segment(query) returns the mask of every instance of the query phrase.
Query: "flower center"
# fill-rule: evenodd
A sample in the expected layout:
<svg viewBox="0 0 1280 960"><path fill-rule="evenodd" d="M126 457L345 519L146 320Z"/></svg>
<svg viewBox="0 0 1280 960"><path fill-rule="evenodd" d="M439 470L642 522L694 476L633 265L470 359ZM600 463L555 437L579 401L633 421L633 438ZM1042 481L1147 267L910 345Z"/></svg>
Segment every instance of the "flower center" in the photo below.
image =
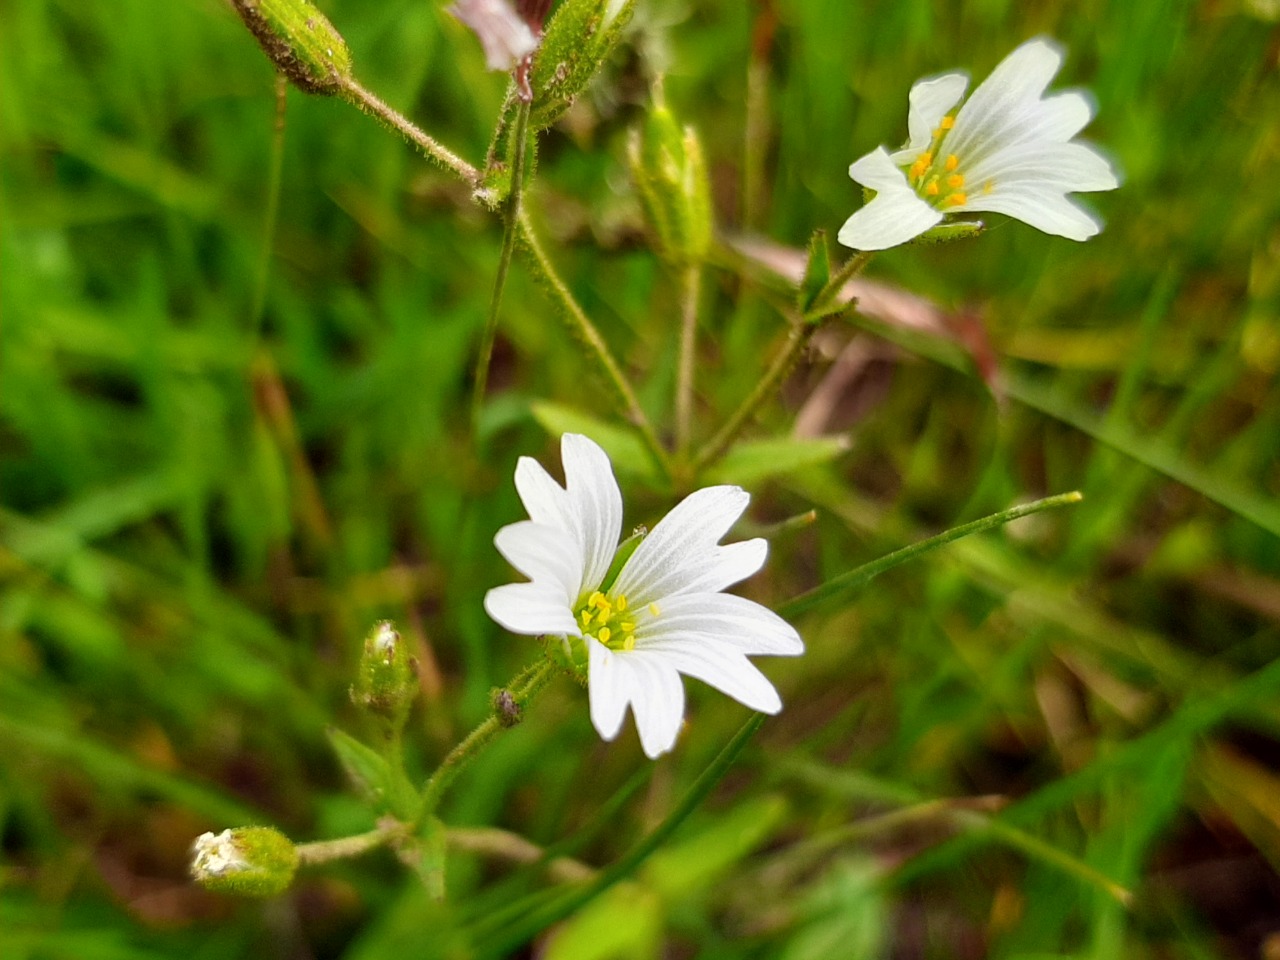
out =
<svg viewBox="0 0 1280 960"><path fill-rule="evenodd" d="M584 636L591 636L613 650L630 650L634 648L636 623L633 613L629 612L627 597L621 594L609 597L599 591L594 591L577 611L577 618ZM657 615L656 606L649 604L650 613Z"/></svg>
<svg viewBox="0 0 1280 960"><path fill-rule="evenodd" d="M954 115L950 114L942 118L928 149L920 154L907 170L908 181L918 194L936 208L944 209L965 204L968 199L965 189L965 178L960 169L960 161L956 154L941 152L947 135L954 125Z"/></svg>

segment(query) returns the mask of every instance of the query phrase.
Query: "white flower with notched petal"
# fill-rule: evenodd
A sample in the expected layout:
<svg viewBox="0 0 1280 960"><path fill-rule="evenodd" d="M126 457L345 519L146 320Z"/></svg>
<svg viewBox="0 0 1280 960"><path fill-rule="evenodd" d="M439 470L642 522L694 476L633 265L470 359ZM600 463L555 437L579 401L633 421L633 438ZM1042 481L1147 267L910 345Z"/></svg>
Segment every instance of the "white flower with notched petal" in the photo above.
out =
<svg viewBox="0 0 1280 960"><path fill-rule="evenodd" d="M909 94L909 142L892 155L881 146L850 166L850 177L876 192L875 197L844 224L837 236L842 244L858 250L879 250L905 243L942 222L946 215L987 211L1007 214L1045 232L1083 241L1102 229L1098 220L1067 198L1067 193L1115 189L1119 181L1109 162L1089 145L1072 140L1093 117L1093 103L1083 91L1067 91L1045 97L1044 92L1062 62L1062 51L1048 40L1035 38L1010 53L962 106L969 77L958 72L918 81Z"/></svg>
<svg viewBox="0 0 1280 960"><path fill-rule="evenodd" d="M609 580L619 546L622 518L621 495L606 453L585 435L564 434L561 447L566 483L562 489L536 461L522 456L515 471L516 488L531 519L501 528L494 539L497 549L531 582L503 585L487 592L484 608L497 623L514 633L578 638L585 644L591 720L602 737L610 741L618 734L630 704L645 753L653 759L673 748L685 713L681 673L702 680L753 709L772 714L782 709L778 693L747 657L759 654L793 656L803 653L802 640L790 625L760 604L720 592L761 569L768 549L762 538L720 546L719 541L747 507L749 495L738 486L709 486L686 497L642 539Z"/></svg>

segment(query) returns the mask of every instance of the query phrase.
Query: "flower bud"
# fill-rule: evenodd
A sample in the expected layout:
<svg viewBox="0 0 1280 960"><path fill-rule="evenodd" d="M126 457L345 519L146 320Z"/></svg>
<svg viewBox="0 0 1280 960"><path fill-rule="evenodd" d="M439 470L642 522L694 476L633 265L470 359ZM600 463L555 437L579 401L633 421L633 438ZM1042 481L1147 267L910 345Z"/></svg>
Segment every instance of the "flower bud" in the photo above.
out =
<svg viewBox="0 0 1280 960"><path fill-rule="evenodd" d="M331 94L338 92L352 74L351 57L345 41L323 14L308 0L231 0L235 9L279 71L300 88L310 93Z"/></svg>
<svg viewBox="0 0 1280 960"><path fill-rule="evenodd" d="M351 687L350 696L357 706L390 722L397 727L403 723L418 689L412 660L406 643L390 621L379 621L365 638L356 681Z"/></svg>
<svg viewBox="0 0 1280 960"><path fill-rule="evenodd" d="M649 221L658 241L659 252L668 260L679 263L697 262L705 255L712 236L712 218L709 183L699 140L691 127L682 128L665 104L659 87L655 90L654 103L643 126L632 131L628 149L630 167Z"/></svg>
<svg viewBox="0 0 1280 960"><path fill-rule="evenodd" d="M215 834L206 831L193 842L190 874L204 889L250 897L270 897L280 894L290 886L298 864L297 850L291 841L278 831L268 827L242 827Z"/></svg>

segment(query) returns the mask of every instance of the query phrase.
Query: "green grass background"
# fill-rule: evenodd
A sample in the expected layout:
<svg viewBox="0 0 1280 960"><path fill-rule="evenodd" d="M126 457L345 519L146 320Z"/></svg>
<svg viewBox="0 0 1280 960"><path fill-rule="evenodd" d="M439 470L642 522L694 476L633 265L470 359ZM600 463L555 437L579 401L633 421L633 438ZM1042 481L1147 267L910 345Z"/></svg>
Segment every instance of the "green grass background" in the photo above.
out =
<svg viewBox="0 0 1280 960"><path fill-rule="evenodd" d="M815 227L835 231L861 199L847 164L877 144L901 142L908 86L918 76L961 66L980 78L1022 39L1046 33L1070 50L1058 85L1088 85L1100 106L1088 135L1118 160L1125 186L1092 199L1108 228L1084 245L1004 222L976 242L885 253L869 274L981 316L1001 363L1001 404L952 345L897 330L835 325L876 352L840 423L851 449L836 461L749 482L759 524L816 508L817 523L779 538L748 594L773 604L913 539L1035 496L1080 488L1085 504L951 547L799 619L806 657L763 664L788 706L756 736L724 783L647 864L530 947L495 947L551 884L540 870L455 854L442 907L388 853L305 873L290 895L262 904L220 899L185 881L188 844L198 832L252 821L309 841L370 829L374 816L353 797L324 737L327 724L368 735L346 698L361 637L376 617L393 617L417 647L425 691L410 728L410 766L423 773L486 712L488 692L536 654L536 643L503 634L481 611L484 590L513 576L491 546L495 528L522 516L510 479L517 455L555 462L555 445L530 413L540 398L603 414L608 395L521 264L512 269L481 444L468 432L469 374L497 262L501 226L399 140L342 103L290 92L267 286L258 292L276 115L271 67L228 7L216 0L0 0L0 959L481 956L489 949L572 960L615 957L1199 958L1280 956L1280 630L1280 90L1276 12L1263 2L928 3L923 0L641 0L630 37L568 118L544 137L531 207L568 282L634 376L652 417L668 426L676 299L672 280L648 248L625 166L625 139L659 70L672 108L701 132L722 227L802 247ZM497 825L604 867L658 823L744 721L743 708L690 682L690 725L673 756L650 765L629 730L608 746L589 728L584 692L563 680L461 780L442 812L451 825ZM433 1L322 4L351 46L361 80L471 160L480 162L505 89L470 36ZM703 436L754 385L785 328L757 286L715 269L707 277L699 390ZM784 433L826 364L815 356L749 434ZM760 208L742 212L743 139L749 102L765 135ZM654 522L672 498L628 479L626 523ZM751 69L766 81L759 102L747 96Z"/></svg>

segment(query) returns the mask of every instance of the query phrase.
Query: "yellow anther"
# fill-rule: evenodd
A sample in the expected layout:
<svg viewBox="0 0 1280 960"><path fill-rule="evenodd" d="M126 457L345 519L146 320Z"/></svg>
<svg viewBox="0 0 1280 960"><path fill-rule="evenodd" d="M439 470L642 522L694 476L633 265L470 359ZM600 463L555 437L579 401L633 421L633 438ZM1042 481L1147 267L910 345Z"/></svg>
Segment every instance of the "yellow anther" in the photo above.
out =
<svg viewBox="0 0 1280 960"><path fill-rule="evenodd" d="M967 201L967 195L962 192L958 192L952 194L946 198L945 203L952 206L957 206L965 204Z"/></svg>
<svg viewBox="0 0 1280 960"><path fill-rule="evenodd" d="M613 632L607 627L602 627L597 634L597 639L602 643L607 644Z"/></svg>
<svg viewBox="0 0 1280 960"><path fill-rule="evenodd" d="M949 154L946 159L944 164L947 171L953 171L958 167L959 163L958 157L954 154Z"/></svg>
<svg viewBox="0 0 1280 960"><path fill-rule="evenodd" d="M630 633L636 629L636 624L632 621L624 621L619 624L620 630Z"/></svg>
<svg viewBox="0 0 1280 960"><path fill-rule="evenodd" d="M927 151L919 155L915 163L926 168L933 164L933 156L931 152Z"/></svg>
<svg viewBox="0 0 1280 960"><path fill-rule="evenodd" d="M600 591L596 591L591 594L587 604L592 607L597 607L607 604L606 598L604 596Z"/></svg>
<svg viewBox="0 0 1280 960"><path fill-rule="evenodd" d="M616 609L621 612L627 609L627 600L624 595L620 595L615 599Z"/></svg>
<svg viewBox="0 0 1280 960"><path fill-rule="evenodd" d="M635 648L636 637L632 634L628 634L624 639L622 645L622 650L629 651Z"/></svg>
<svg viewBox="0 0 1280 960"><path fill-rule="evenodd" d="M991 180L987 180L983 185L982 190L984 194L990 194L992 191L995 183Z"/></svg>
<svg viewBox="0 0 1280 960"><path fill-rule="evenodd" d="M581 620L584 627L588 625L592 618L592 614L588 609L583 609L580 613Z"/></svg>
<svg viewBox="0 0 1280 960"><path fill-rule="evenodd" d="M943 117L940 123L940 129L945 131L954 128L955 118L949 115Z"/></svg>
<svg viewBox="0 0 1280 960"><path fill-rule="evenodd" d="M947 179L947 185L954 190L964 186L965 179L961 174L952 174Z"/></svg>
<svg viewBox="0 0 1280 960"><path fill-rule="evenodd" d="M925 187L925 193L930 196L936 196L940 191L936 178L930 180Z"/></svg>
<svg viewBox="0 0 1280 960"><path fill-rule="evenodd" d="M660 613L659 607L656 603L652 602L648 604L648 611L652 616L657 617Z"/></svg>

